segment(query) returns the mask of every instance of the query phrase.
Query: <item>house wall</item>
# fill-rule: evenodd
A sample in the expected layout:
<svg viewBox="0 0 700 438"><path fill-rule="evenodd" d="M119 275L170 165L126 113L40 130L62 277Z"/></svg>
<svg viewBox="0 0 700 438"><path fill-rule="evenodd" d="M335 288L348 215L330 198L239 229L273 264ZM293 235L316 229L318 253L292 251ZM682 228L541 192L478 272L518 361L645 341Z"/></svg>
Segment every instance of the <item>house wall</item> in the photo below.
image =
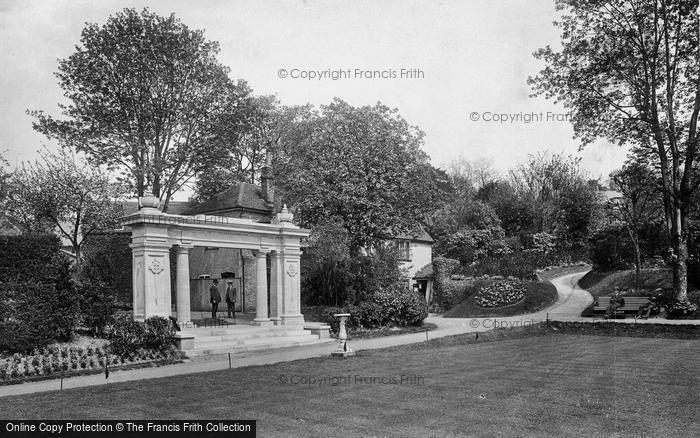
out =
<svg viewBox="0 0 700 438"><path fill-rule="evenodd" d="M411 260L401 262L401 267L407 270L407 278L412 279L418 271L426 265L432 262L432 245L428 243L412 241L410 244Z"/></svg>

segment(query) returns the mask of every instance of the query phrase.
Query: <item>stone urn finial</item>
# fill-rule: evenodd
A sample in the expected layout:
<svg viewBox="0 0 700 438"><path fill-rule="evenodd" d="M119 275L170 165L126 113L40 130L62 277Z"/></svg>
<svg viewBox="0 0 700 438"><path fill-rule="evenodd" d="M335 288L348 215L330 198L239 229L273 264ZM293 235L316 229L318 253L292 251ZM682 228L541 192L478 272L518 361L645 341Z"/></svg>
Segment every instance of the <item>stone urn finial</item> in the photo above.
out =
<svg viewBox="0 0 700 438"><path fill-rule="evenodd" d="M277 214L277 221L280 223L286 222L291 223L293 220L293 215L288 209L285 203L281 212Z"/></svg>
<svg viewBox="0 0 700 438"><path fill-rule="evenodd" d="M144 196L138 198L138 208L144 212L159 212L159 208L160 202L159 198L155 196Z"/></svg>

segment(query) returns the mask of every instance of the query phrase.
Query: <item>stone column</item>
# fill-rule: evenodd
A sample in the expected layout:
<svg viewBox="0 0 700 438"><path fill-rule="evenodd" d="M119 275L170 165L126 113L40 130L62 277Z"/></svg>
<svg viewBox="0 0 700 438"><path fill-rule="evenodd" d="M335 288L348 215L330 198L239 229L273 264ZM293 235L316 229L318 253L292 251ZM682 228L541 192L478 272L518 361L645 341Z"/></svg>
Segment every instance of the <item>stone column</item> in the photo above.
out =
<svg viewBox="0 0 700 438"><path fill-rule="evenodd" d="M270 259L271 268L270 271L270 320L272 320L275 325L281 325L281 315L283 312L283 277L282 266L279 251L272 251Z"/></svg>
<svg viewBox="0 0 700 438"><path fill-rule="evenodd" d="M192 247L185 245L178 245L176 280L176 302L177 318L178 322L181 326L191 321L190 308L190 293L189 258L189 252Z"/></svg>
<svg viewBox="0 0 700 438"><path fill-rule="evenodd" d="M253 325L271 325L272 321L268 317L267 302L267 279L266 258L267 252L260 250L255 251L256 263L256 316L253 321Z"/></svg>

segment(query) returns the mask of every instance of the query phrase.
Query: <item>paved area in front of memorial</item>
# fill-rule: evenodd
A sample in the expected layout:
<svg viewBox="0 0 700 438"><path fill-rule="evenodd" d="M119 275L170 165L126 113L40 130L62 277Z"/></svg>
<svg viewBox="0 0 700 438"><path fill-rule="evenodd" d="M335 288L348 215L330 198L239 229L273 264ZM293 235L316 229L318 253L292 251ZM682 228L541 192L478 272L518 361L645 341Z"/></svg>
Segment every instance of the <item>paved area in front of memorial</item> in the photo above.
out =
<svg viewBox="0 0 700 438"><path fill-rule="evenodd" d="M586 273L577 273L563 276L551 280L557 289L559 297L556 303L541 311L526 315L498 318L446 318L436 315L431 315L425 320L438 326L429 332L427 337L431 339L460 334L490 330L496 327L511 327L538 323L547 319L563 321L593 321L593 318L584 318L580 316L581 311L593 301L590 294L577 286L577 280ZM64 389L187 374L225 369L229 367L228 355L207 357L173 365L111 372L108 380L103 374L75 377L64 379L63 384ZM334 341L307 346L259 351L231 355L231 366L235 368L256 365L263 365L328 355L338 346ZM349 340L348 345L356 351L422 342L426 340L425 332L368 339ZM56 390L60 389L60 379L0 386L0 397ZM645 320L630 319L618 320L610 323L631 323L700 324L700 320L668 320L657 318Z"/></svg>

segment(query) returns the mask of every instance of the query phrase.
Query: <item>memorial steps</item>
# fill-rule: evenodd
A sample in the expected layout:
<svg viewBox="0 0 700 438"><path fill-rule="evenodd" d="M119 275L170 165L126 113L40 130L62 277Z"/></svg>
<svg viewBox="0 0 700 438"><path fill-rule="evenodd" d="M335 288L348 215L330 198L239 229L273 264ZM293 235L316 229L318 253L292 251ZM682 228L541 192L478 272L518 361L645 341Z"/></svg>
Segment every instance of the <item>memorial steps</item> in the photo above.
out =
<svg viewBox="0 0 700 438"><path fill-rule="evenodd" d="M333 341L332 339L324 338L301 327L234 325L225 327L209 327L187 328L176 334L176 338L181 339L180 349L188 358L192 358L209 355L232 353L307 345Z"/></svg>

